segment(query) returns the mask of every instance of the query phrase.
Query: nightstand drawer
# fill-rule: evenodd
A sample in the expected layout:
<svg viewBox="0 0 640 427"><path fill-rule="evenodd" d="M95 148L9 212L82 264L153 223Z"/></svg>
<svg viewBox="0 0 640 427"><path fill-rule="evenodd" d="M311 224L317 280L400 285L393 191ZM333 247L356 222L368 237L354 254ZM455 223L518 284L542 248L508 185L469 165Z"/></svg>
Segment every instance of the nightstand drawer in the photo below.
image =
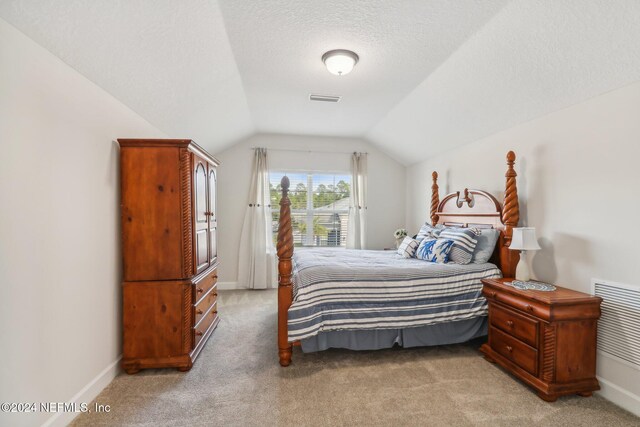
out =
<svg viewBox="0 0 640 427"><path fill-rule="evenodd" d="M538 369L538 351L524 343L494 327L491 327L490 334L490 345L493 350L522 368L533 375L537 375Z"/></svg>
<svg viewBox="0 0 640 427"><path fill-rule="evenodd" d="M483 295L489 300L498 301L505 305L509 306L528 315L547 320L551 319L549 306L540 303L523 297L503 292L498 292L492 289L483 289Z"/></svg>
<svg viewBox="0 0 640 427"><path fill-rule="evenodd" d="M532 347L537 348L539 343L537 343L539 322L536 320L523 315L494 303L493 309L490 316L491 325L496 327L509 334L528 344Z"/></svg>

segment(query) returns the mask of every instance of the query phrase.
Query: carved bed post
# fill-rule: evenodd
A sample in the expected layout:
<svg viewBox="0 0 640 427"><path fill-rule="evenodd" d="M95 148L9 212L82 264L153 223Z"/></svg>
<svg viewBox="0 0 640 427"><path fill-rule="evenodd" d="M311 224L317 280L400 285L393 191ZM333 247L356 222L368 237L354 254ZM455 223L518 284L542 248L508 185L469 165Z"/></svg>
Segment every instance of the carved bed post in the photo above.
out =
<svg viewBox="0 0 640 427"><path fill-rule="evenodd" d="M432 174L433 183L431 188L432 192L430 208L430 217L433 227L437 224L439 218L437 214L439 203L439 188L437 182L438 174L435 170Z"/></svg>
<svg viewBox="0 0 640 427"><path fill-rule="evenodd" d="M515 268L519 260L519 252L508 249L511 242L513 228L518 226L519 218L519 206L516 181L517 174L514 169L514 165L516 156L512 150L507 153L507 160L508 168L505 175L506 179L506 183L503 207L502 216L502 221L505 226L505 236L501 250L502 270L505 277L514 277L515 272Z"/></svg>
<svg viewBox="0 0 640 427"><path fill-rule="evenodd" d="M291 220L290 201L288 194L290 183L288 176L284 176L281 181L282 193L282 197L280 203L280 215L277 241L278 269L279 276L278 287L278 337L279 361L281 365L286 367L291 363L292 349L292 345L288 341L288 310L292 302L293 294L292 279L293 234Z"/></svg>

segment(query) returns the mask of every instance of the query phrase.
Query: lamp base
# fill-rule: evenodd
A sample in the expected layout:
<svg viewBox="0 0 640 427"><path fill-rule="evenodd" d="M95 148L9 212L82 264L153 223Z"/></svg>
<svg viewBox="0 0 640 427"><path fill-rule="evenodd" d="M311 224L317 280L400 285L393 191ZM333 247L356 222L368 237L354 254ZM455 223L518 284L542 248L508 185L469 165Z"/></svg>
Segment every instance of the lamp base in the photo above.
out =
<svg viewBox="0 0 640 427"><path fill-rule="evenodd" d="M525 282L530 280L531 276L530 272L526 258L526 254L525 251L521 251L520 258L516 268L515 276L516 280L523 281Z"/></svg>

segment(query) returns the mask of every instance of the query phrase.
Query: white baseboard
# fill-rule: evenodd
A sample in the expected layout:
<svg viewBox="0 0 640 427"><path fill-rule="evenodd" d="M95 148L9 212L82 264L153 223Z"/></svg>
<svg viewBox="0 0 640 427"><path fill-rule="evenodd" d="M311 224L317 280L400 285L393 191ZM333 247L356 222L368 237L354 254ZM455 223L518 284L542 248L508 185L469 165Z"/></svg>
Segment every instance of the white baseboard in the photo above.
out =
<svg viewBox="0 0 640 427"><path fill-rule="evenodd" d="M117 376L120 371L120 364L121 356L119 356L117 360L113 362L101 372L75 395L67 403L76 403L78 406L82 403L89 403L93 401L106 386ZM55 414L45 422L41 427L67 426L74 418L80 414L76 412L60 412Z"/></svg>
<svg viewBox="0 0 640 427"><path fill-rule="evenodd" d="M244 287L239 287L237 281L233 282L218 282L218 289L221 290L228 290L247 289Z"/></svg>
<svg viewBox="0 0 640 427"><path fill-rule="evenodd" d="M599 377L597 377L602 389L597 393L604 398L640 417L640 397L632 393L625 389Z"/></svg>

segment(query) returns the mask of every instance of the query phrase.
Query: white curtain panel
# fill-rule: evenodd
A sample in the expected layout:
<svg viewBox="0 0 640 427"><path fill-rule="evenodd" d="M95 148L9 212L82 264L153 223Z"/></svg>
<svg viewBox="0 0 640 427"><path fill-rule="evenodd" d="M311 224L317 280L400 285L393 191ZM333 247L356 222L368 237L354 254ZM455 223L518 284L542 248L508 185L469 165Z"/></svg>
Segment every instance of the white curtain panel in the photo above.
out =
<svg viewBox="0 0 640 427"><path fill-rule="evenodd" d="M238 263L238 286L245 286L251 289L265 289L274 287L276 282L276 253L272 238L268 164L267 163L267 150L263 148L255 148L248 205L246 211L241 236Z"/></svg>
<svg viewBox="0 0 640 427"><path fill-rule="evenodd" d="M366 246L366 216L367 208L366 203L367 181L367 153L352 153L351 170L352 178L348 221L347 248L352 249L364 249Z"/></svg>

